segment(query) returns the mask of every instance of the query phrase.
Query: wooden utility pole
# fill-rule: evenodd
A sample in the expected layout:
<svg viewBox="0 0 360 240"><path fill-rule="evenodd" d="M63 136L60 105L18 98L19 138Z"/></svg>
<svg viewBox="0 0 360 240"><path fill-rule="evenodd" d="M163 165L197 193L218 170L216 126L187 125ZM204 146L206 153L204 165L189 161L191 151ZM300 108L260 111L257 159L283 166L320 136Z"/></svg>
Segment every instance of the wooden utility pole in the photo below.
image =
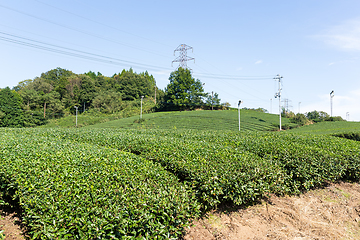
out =
<svg viewBox="0 0 360 240"><path fill-rule="evenodd" d="M213 109L213 90L212 92L212 101L211 99L212 111Z"/></svg>
<svg viewBox="0 0 360 240"><path fill-rule="evenodd" d="M44 117L45 119L46 107L46 102L44 102Z"/></svg>

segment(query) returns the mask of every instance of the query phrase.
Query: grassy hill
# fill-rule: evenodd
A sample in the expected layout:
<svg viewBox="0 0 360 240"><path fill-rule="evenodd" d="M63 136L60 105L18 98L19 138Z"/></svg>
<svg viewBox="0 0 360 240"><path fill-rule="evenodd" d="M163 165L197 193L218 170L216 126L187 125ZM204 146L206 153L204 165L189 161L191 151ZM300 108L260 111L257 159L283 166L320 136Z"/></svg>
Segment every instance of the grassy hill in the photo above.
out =
<svg viewBox="0 0 360 240"><path fill-rule="evenodd" d="M207 130L223 130L238 131L239 127L237 110L218 110L212 111L208 110L173 112L164 112L146 113L151 111L153 104L151 103L143 105L143 118L141 122L139 119L140 106L129 106L119 113L109 114L103 114L96 112L91 112L78 115L78 127L93 128L110 128L133 129L184 129ZM344 121L334 122L322 122L301 127L297 127L297 125L290 122L288 118L282 118L282 129L292 128L288 132L312 134L330 134L354 132L360 133L360 122L348 122ZM256 131L276 131L279 127L279 118L277 114L271 114L250 110L241 109L241 130ZM39 128L48 128L61 127L70 128L75 127L75 116L71 115L63 118L50 120L47 124Z"/></svg>
<svg viewBox="0 0 360 240"><path fill-rule="evenodd" d="M301 128L295 128L288 131L290 132L296 133L315 134L336 134L353 132L360 133L360 122L335 121L337 122L321 122L305 126L299 127Z"/></svg>
<svg viewBox="0 0 360 240"><path fill-rule="evenodd" d="M143 120L139 122L139 116L135 116L123 119L116 120L89 126L86 128L112 128L135 129L186 129L209 130L232 130L237 131L239 127L238 118L238 110L219 110L215 111L207 110L200 110L198 111L168 112L158 112L143 115ZM241 130L260 131L270 131L278 129L279 119L278 115L259 112L252 110L241 110ZM295 127L297 124L290 123L289 119L283 118L282 123L284 125Z"/></svg>

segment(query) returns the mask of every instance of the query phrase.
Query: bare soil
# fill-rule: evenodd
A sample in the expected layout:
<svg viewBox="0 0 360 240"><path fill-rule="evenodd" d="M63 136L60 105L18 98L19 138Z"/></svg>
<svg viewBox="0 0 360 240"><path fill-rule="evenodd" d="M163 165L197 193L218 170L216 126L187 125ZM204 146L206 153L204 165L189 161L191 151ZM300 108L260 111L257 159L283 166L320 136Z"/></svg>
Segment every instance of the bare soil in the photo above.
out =
<svg viewBox="0 0 360 240"><path fill-rule="evenodd" d="M225 239L229 240L240 239L250 239L254 240L267 239L291 239L296 240L319 239L360 239L360 183L340 183L338 184L331 184L324 188L313 190L299 196L289 196L281 197L273 196L259 204L248 207L229 210L224 208L210 212L203 218L193 222L193 226L187 230L184 240L189 240L193 239L200 240ZM6 238L12 240L25 239L18 213L13 210L0 209L0 231L4 230Z"/></svg>
<svg viewBox="0 0 360 240"><path fill-rule="evenodd" d="M313 190L299 196L284 197L270 196L270 198L260 204L229 212L223 210L210 212L205 217L194 222L192 227L188 229L184 238L186 240L194 239L198 240L205 239L209 240L214 239L251 239L255 240L264 239L292 239L296 240L315 239L360 239L360 183L340 183L338 184L331 184L324 188Z"/></svg>
<svg viewBox="0 0 360 240"><path fill-rule="evenodd" d="M24 228L21 222L20 217L20 210L18 209L10 208L12 207L1 206L0 211L0 230L1 232L2 230L6 240L21 240L25 239L25 231L23 231Z"/></svg>

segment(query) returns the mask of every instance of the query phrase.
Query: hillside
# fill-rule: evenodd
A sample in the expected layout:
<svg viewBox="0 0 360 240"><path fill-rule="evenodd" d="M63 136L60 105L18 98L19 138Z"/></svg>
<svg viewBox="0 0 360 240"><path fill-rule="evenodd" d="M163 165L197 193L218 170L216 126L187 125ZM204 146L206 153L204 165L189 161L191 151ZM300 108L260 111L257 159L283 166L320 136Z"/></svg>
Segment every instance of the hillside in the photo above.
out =
<svg viewBox="0 0 360 240"><path fill-rule="evenodd" d="M315 134L336 134L341 133L356 132L360 132L360 122L335 121L337 122L321 122L314 124L303 126L299 128L295 128L288 131L290 132L296 133Z"/></svg>
<svg viewBox="0 0 360 240"><path fill-rule="evenodd" d="M238 116L238 110L218 110L214 111L208 110L200 110L198 111L164 112L158 112L143 115L143 121L139 121L139 115L123 119L115 120L86 127L89 128L112 128L135 129L183 129L206 130L229 130L238 131L239 127ZM247 110L241 109L241 130L258 131L270 131L278 129L279 120L278 115L265 113L252 110ZM296 124L290 123L289 119L282 119L283 125L292 126L296 126Z"/></svg>

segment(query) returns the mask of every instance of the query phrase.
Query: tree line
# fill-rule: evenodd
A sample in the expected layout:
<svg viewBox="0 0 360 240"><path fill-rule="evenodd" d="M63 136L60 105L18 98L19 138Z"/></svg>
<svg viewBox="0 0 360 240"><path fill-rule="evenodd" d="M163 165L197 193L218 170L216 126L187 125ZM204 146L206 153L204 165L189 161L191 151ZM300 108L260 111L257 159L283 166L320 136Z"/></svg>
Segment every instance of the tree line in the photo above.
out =
<svg viewBox="0 0 360 240"><path fill-rule="evenodd" d="M45 124L47 119L56 118L60 118L64 116L75 112L75 105L79 108L80 112L91 109L102 113L109 114L123 110L127 101L138 101L142 96L157 103L154 107L154 111L185 110L192 110L197 108L210 109L217 109L227 107L228 104L221 105L218 94L205 93L201 81L192 77L190 70L180 68L170 74L169 78L170 82L164 90L158 89L154 77L147 72L137 73L131 69L125 70L110 77L90 71L83 74L76 74L71 71L61 68L57 68L41 74L39 77L22 81L12 89L8 87L0 90L0 127L30 127Z"/></svg>

